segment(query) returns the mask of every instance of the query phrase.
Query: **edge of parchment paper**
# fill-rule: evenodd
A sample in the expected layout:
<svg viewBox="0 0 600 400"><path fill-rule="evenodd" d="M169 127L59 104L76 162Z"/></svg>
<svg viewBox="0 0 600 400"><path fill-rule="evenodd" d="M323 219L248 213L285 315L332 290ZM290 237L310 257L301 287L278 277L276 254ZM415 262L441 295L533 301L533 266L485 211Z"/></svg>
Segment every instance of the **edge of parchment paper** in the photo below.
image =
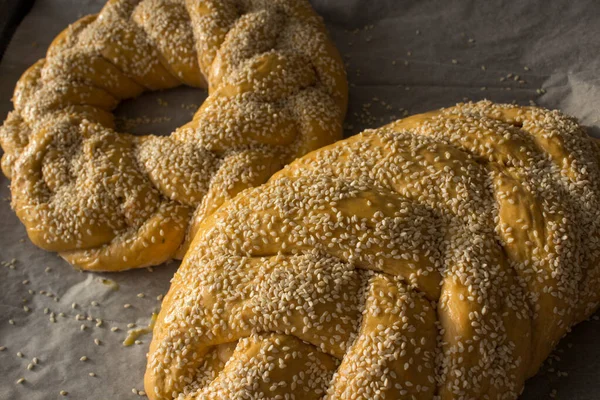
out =
<svg viewBox="0 0 600 400"><path fill-rule="evenodd" d="M0 61L16 29L23 19L31 9L35 1L36 0L0 0L0 9L4 10L4 12L0 13Z"/></svg>

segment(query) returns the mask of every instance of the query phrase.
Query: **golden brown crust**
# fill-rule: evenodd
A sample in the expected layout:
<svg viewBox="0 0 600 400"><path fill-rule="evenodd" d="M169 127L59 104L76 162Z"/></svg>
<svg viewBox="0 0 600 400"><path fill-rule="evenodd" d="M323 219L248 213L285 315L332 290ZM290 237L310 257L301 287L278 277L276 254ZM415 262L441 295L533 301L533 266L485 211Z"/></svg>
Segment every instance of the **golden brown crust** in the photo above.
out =
<svg viewBox="0 0 600 400"><path fill-rule="evenodd" d="M111 271L157 264L185 251L199 222L226 200L248 187L264 183L272 173L296 157L340 138L347 99L347 85L341 59L328 38L322 22L306 0L201 0L109 0L98 15L85 16L58 35L43 58L25 72L14 89L14 110L0 129L0 143L5 151L1 169L12 181L13 207L36 245L58 253L79 268ZM208 98L190 122L168 137L138 137L115 132L112 111L121 100L137 96L145 90L167 89L183 84L209 89ZM170 232L165 243L159 232ZM188 224L192 215L196 215L190 230Z"/></svg>
<svg viewBox="0 0 600 400"><path fill-rule="evenodd" d="M156 325L145 378L146 391L152 399L193 398L271 398L276 395L301 397L316 390L331 399L413 398L422 399L515 399L561 337L598 307L600 276L600 175L598 146L575 121L553 110L478 102L413 116L319 149L285 167L262 186L246 190L222 206L202 223L163 303ZM306 366L321 373L308 377L289 360L304 351L335 365L333 370L315 358ZM271 341L274 335L280 339L264 354L248 355L248 346ZM274 371L285 376L286 384L267 386L271 376L256 371ZM291 353L285 339L304 343L304 348ZM216 361L216 355L224 346L229 350Z"/></svg>

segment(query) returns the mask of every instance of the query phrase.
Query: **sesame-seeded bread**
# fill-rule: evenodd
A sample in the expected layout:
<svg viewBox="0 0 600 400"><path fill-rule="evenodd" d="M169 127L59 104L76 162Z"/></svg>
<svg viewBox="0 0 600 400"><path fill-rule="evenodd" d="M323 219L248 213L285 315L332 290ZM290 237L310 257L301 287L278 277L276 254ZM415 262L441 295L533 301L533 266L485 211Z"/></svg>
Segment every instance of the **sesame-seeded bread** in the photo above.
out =
<svg viewBox="0 0 600 400"><path fill-rule="evenodd" d="M56 36L45 57L27 70L19 80L13 96L14 108L0 129L0 144L4 151L2 170L11 181L12 205L33 243L47 250L59 252L69 263L86 270L119 270L154 265L184 254L199 224L222 203L244 189L264 183L277 170L298 156L340 139L347 102L347 84L342 61L329 39L322 21L306 0L109 0L99 14L84 17ZM182 84L208 89L208 97L191 121L167 137L134 135L116 132L111 111L124 99L135 97L145 91L171 88Z"/></svg>
<svg viewBox="0 0 600 400"><path fill-rule="evenodd" d="M145 379L146 392L151 399L460 399L515 399L561 337L574 325L597 309L600 298L600 189L599 146L575 121L555 111L479 101L406 118L376 130L370 130L308 154L278 172L265 185L244 190L205 220L174 278L156 323Z"/></svg>

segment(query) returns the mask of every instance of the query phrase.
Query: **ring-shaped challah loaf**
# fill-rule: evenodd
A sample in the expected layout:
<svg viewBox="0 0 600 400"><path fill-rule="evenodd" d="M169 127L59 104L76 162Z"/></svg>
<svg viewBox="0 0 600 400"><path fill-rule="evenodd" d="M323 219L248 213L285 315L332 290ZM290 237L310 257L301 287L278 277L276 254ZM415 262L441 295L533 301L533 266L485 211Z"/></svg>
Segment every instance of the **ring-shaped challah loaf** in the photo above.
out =
<svg viewBox="0 0 600 400"><path fill-rule="evenodd" d="M73 265L90 270L118 270L154 265L184 253L199 223L223 202L245 188L262 184L276 171L294 158L341 138L342 125L347 103L347 84L342 61L327 36L324 24L305 0L110 0L98 15L85 16L56 37L46 55L21 77L14 92L14 111L10 113L0 132L0 143L3 147L2 170L11 179L12 205L35 245L59 253ZM208 97L191 121L167 137L124 135L114 130L112 111L122 99L133 98L145 91L171 88L183 84L208 89Z"/></svg>
<svg viewBox="0 0 600 400"><path fill-rule="evenodd" d="M480 102L465 104L403 119L377 130L368 131L313 152L290 164L260 187L247 189L204 221L164 301L155 328L144 381L150 399L318 399L514 399L568 329L597 309L600 298L600 147L574 120L545 109Z"/></svg>

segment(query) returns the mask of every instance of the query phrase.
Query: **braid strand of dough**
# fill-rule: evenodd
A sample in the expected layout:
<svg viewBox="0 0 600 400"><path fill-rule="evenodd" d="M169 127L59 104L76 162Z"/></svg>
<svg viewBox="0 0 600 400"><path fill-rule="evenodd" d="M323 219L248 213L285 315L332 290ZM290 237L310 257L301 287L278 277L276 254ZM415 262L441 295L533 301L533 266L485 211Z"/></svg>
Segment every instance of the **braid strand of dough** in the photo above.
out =
<svg viewBox="0 0 600 400"><path fill-rule="evenodd" d="M75 266L90 270L119 270L154 265L184 254L200 223L221 204L244 189L264 183L275 172L295 158L340 138L347 100L347 85L342 61L327 36L323 23L305 0L109 0L99 14L84 17L56 36L45 57L27 70L19 80L13 98L15 110L10 113L0 130L0 143L3 149L2 170L11 180L12 205L35 245L58 253ZM208 97L191 121L167 137L131 135L115 132L113 110L122 99L134 98L145 91L167 89L183 84L208 90Z"/></svg>
<svg viewBox="0 0 600 400"><path fill-rule="evenodd" d="M312 399L515 399L561 337L598 307L600 296L600 187L599 146L575 121L555 111L481 102L465 104L407 118L315 151L291 163L259 188L246 189L204 221L166 296L154 330L145 379L146 391L151 399Z"/></svg>

